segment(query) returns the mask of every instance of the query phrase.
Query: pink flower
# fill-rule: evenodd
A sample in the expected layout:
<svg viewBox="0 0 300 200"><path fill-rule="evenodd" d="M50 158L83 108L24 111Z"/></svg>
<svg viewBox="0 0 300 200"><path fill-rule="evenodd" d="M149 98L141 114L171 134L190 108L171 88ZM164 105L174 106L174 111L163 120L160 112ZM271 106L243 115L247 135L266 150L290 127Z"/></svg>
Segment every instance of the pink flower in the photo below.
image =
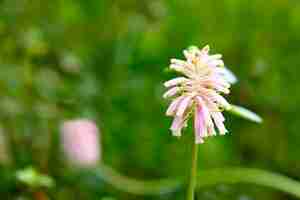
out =
<svg viewBox="0 0 300 200"><path fill-rule="evenodd" d="M96 165L96 164L100 158L99 135L99 131L95 123L92 121L84 119L73 120L65 121L62 125L61 129L61 133L63 149L68 159L74 164L84 167L88 167Z"/></svg>
<svg viewBox="0 0 300 200"><path fill-rule="evenodd" d="M194 114L195 142L198 143L203 143L206 137L216 135L215 126L218 130L219 134L223 135L228 131L223 124L225 120L222 114L222 110L226 109L230 109L231 106L221 94L228 94L232 78L228 78L227 73L222 60L222 55L218 54L213 55L209 55L209 45L200 50L195 46L183 51L186 60L171 59L171 63L170 68L182 74L183 76L172 79L164 83L164 86L168 88L168 91L162 96L165 98L173 98L173 99L167 110L166 115L175 117L170 129L174 136L181 136L182 129L187 126L187 122L190 116Z"/></svg>

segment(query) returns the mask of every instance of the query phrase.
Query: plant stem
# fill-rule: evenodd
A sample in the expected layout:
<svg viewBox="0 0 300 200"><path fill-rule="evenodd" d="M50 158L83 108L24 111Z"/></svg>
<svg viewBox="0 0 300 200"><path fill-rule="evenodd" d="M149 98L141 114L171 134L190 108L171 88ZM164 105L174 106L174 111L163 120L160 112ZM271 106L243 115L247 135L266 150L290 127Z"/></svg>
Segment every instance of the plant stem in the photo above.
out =
<svg viewBox="0 0 300 200"><path fill-rule="evenodd" d="M194 200L195 188L196 188L197 178L197 166L198 148L198 144L195 143L193 139L192 157L191 168L190 174L189 181L189 183L187 193L187 200Z"/></svg>

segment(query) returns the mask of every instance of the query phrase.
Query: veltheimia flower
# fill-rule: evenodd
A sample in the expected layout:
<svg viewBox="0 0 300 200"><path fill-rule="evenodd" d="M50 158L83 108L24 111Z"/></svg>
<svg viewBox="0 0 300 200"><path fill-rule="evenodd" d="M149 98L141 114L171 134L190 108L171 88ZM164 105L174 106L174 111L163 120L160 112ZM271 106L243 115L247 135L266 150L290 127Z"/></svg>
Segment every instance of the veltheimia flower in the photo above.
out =
<svg viewBox="0 0 300 200"><path fill-rule="evenodd" d="M216 134L215 126L218 130L219 134L224 135L227 131L224 125L225 119L222 114L223 109L227 110L231 108L231 106L221 94L229 94L230 83L235 82L234 76L228 76L228 71L224 66L222 59L222 55L218 54L213 55L209 55L209 46L206 46L201 50L196 47L192 47L182 52L187 60L171 59L170 69L174 70L182 74L182 76L172 79L164 83L164 86L168 88L168 91L162 96L165 98L171 98L173 99L166 112L166 116L174 116L173 122L170 128L174 136L181 136L182 129L187 126L187 120L194 114L195 143L203 143L205 137L217 135Z"/></svg>

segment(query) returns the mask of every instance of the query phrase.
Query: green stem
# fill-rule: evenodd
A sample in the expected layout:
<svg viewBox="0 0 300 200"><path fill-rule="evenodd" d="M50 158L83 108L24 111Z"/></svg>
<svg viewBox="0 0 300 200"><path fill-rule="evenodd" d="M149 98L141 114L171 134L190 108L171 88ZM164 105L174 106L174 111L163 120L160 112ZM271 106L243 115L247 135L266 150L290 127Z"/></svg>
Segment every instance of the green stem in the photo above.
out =
<svg viewBox="0 0 300 200"><path fill-rule="evenodd" d="M191 168L190 172L189 183L187 193L187 200L194 200L195 189L197 184L197 166L198 148L198 144L196 144L193 140L192 157Z"/></svg>

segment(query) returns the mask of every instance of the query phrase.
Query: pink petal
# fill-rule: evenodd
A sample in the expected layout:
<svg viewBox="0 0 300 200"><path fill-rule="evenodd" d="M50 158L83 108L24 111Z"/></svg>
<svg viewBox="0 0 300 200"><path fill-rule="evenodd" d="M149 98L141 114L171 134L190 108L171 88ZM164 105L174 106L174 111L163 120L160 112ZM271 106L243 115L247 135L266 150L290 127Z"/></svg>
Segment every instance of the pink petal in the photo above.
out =
<svg viewBox="0 0 300 200"><path fill-rule="evenodd" d="M208 136L216 135L215 134L214 125L212 120L211 117L210 112L208 108L205 103L201 97L198 96L196 97L199 104L199 106L201 106L203 114L204 120L204 124L207 130L205 133L205 137Z"/></svg>
<svg viewBox="0 0 300 200"><path fill-rule="evenodd" d="M214 112L214 116L215 114L216 116L220 121L224 122L225 120L225 119L222 113L220 112Z"/></svg>
<svg viewBox="0 0 300 200"><path fill-rule="evenodd" d="M173 135L178 137L181 136L181 131L184 126L184 124L185 122L183 117L179 117L177 116L175 117L174 118L174 119L170 128L170 131L171 129Z"/></svg>
<svg viewBox="0 0 300 200"><path fill-rule="evenodd" d="M206 97L208 96L204 97L203 98L207 106L211 113L213 110L214 112L219 110L218 106L215 102L211 97Z"/></svg>
<svg viewBox="0 0 300 200"><path fill-rule="evenodd" d="M214 125L212 120L211 117L211 116L207 107L205 105L203 106L202 107L204 115L204 118L205 126L207 130L205 133L205 136L211 136L216 134L214 129Z"/></svg>
<svg viewBox="0 0 300 200"><path fill-rule="evenodd" d="M172 101L172 102L168 108L166 112L167 117L168 116L172 116L175 115L176 109L177 109L179 104L183 98L183 96L179 96L181 97L178 97Z"/></svg>
<svg viewBox="0 0 300 200"><path fill-rule="evenodd" d="M178 88L180 87L174 87L168 90L168 91L163 94L163 98L168 98L173 96L177 94L177 91L178 93L180 89Z"/></svg>
<svg viewBox="0 0 300 200"><path fill-rule="evenodd" d="M193 67L191 67L187 62L184 66L172 63L170 66L170 69L172 69L178 72L182 73L187 76L190 77L194 77L195 75L193 71Z"/></svg>
<svg viewBox="0 0 300 200"><path fill-rule="evenodd" d="M191 100L192 97L190 96L188 96L184 98L180 103L178 107L176 115L179 116L183 116L183 115L190 104Z"/></svg>
<svg viewBox="0 0 300 200"><path fill-rule="evenodd" d="M205 136L205 131L206 133L204 122L204 117L203 112L201 106L197 106L196 108L194 120L195 135L196 139L196 143L201 143L201 142Z"/></svg>
<svg viewBox="0 0 300 200"><path fill-rule="evenodd" d="M165 88L166 87L170 87L183 83L187 81L188 79L184 77L177 77L179 78L175 78L168 81L164 83Z"/></svg>
<svg viewBox="0 0 300 200"><path fill-rule="evenodd" d="M221 105L220 106L225 108L226 109L230 109L231 107L231 106L224 97L223 97L215 92L211 92L209 95L213 100L217 102L217 104Z"/></svg>
<svg viewBox="0 0 300 200"><path fill-rule="evenodd" d="M221 115L215 114L219 112L217 112L213 113L212 112L212 116L216 125L218 129L220 134L223 135L228 132L223 123L223 119L219 116Z"/></svg>

